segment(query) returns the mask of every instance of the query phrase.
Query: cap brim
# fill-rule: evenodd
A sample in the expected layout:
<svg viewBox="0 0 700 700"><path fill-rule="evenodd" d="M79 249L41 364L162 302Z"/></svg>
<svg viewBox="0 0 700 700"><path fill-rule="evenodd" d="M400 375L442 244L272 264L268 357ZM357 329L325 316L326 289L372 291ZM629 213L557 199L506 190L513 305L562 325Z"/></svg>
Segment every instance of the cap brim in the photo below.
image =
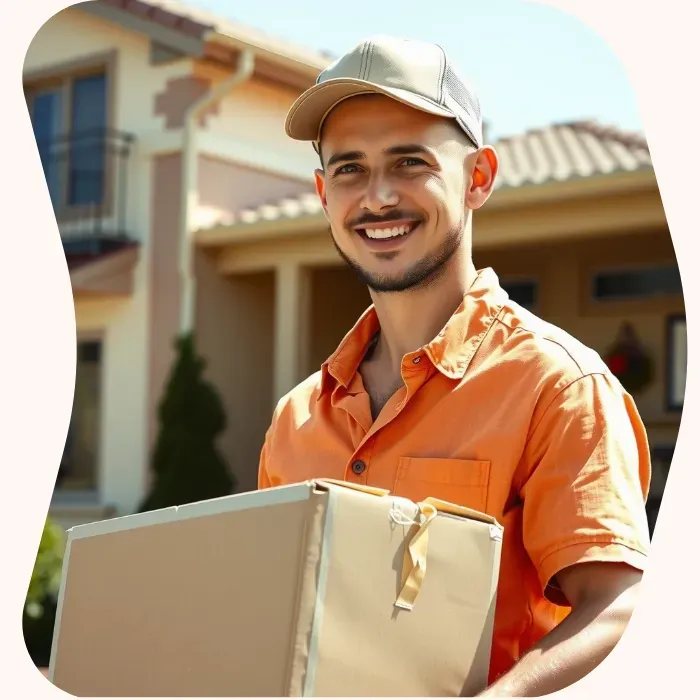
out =
<svg viewBox="0 0 700 700"><path fill-rule="evenodd" d="M301 141L315 141L319 139L321 127L326 117L333 108L345 99L364 94L378 94L383 95L425 112L448 118L455 118L454 114L431 100L406 90L379 86L373 83L359 79L337 78L316 85L308 90L297 99L288 112L285 127L287 135L293 139Z"/></svg>

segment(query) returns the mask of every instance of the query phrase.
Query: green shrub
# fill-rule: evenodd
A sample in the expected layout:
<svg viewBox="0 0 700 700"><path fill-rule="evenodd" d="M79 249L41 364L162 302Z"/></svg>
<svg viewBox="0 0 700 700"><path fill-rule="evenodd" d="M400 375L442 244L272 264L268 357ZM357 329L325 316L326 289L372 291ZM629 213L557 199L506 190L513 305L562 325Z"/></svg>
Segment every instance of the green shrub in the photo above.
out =
<svg viewBox="0 0 700 700"><path fill-rule="evenodd" d="M64 531L47 516L44 526L36 559L29 586L25 604L25 612L29 618L40 618L44 612L44 605L46 601L57 596L60 584L64 547Z"/></svg>
<svg viewBox="0 0 700 700"><path fill-rule="evenodd" d="M159 432L152 458L153 483L150 492L139 507L139 513L229 495L237 484L216 444L217 438L226 428L226 416L220 396L212 384L204 378L205 362L197 353L193 336L189 333L175 341L176 357L158 410Z"/></svg>
<svg viewBox="0 0 700 700"><path fill-rule="evenodd" d="M65 542L63 529L51 520L48 516L45 523L27 593L23 614L23 628L26 645L31 658L37 666L48 666L56 612L56 601L59 590Z"/></svg>

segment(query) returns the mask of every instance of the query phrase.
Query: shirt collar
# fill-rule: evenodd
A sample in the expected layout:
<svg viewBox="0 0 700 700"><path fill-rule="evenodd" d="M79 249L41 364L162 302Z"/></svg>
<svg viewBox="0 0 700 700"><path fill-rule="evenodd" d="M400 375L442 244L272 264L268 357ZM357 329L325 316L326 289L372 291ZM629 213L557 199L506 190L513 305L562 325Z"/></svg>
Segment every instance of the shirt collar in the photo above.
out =
<svg viewBox="0 0 700 700"><path fill-rule="evenodd" d="M452 379L462 379L471 360L488 330L496 319L507 299L507 295L501 287L496 273L490 267L479 271L475 280L455 312L437 336L422 348L437 370ZM334 381L348 389L366 353L366 349L380 328L378 318L374 306L370 306L363 314L341 342L336 350L321 367L321 390L319 398Z"/></svg>

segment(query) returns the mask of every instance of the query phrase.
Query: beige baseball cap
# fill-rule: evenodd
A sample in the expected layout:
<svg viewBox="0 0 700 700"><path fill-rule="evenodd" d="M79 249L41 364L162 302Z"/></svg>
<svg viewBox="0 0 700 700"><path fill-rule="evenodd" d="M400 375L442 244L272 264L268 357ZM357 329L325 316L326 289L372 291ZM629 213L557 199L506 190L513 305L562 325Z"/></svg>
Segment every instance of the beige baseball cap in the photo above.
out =
<svg viewBox="0 0 700 700"><path fill-rule="evenodd" d="M382 36L376 36L359 44L332 64L320 74L315 85L302 94L294 103L288 113L285 126L288 136L295 140L317 142L325 119L334 107L347 98L364 94L381 94L418 109L435 115L454 119L477 148L482 146L483 130L480 104L476 93L461 77L440 46L419 41Z"/></svg>

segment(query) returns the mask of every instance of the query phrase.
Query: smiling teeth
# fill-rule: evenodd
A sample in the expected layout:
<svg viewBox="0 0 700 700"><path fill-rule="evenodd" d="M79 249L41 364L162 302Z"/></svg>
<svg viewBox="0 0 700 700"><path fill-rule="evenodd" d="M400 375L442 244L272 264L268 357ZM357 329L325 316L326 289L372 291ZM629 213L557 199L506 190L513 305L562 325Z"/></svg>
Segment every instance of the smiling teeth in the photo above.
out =
<svg viewBox="0 0 700 700"><path fill-rule="evenodd" d="M398 227L382 229L365 229L366 234L369 238L376 239L386 239L407 234L411 230L411 226L401 226L403 227Z"/></svg>

